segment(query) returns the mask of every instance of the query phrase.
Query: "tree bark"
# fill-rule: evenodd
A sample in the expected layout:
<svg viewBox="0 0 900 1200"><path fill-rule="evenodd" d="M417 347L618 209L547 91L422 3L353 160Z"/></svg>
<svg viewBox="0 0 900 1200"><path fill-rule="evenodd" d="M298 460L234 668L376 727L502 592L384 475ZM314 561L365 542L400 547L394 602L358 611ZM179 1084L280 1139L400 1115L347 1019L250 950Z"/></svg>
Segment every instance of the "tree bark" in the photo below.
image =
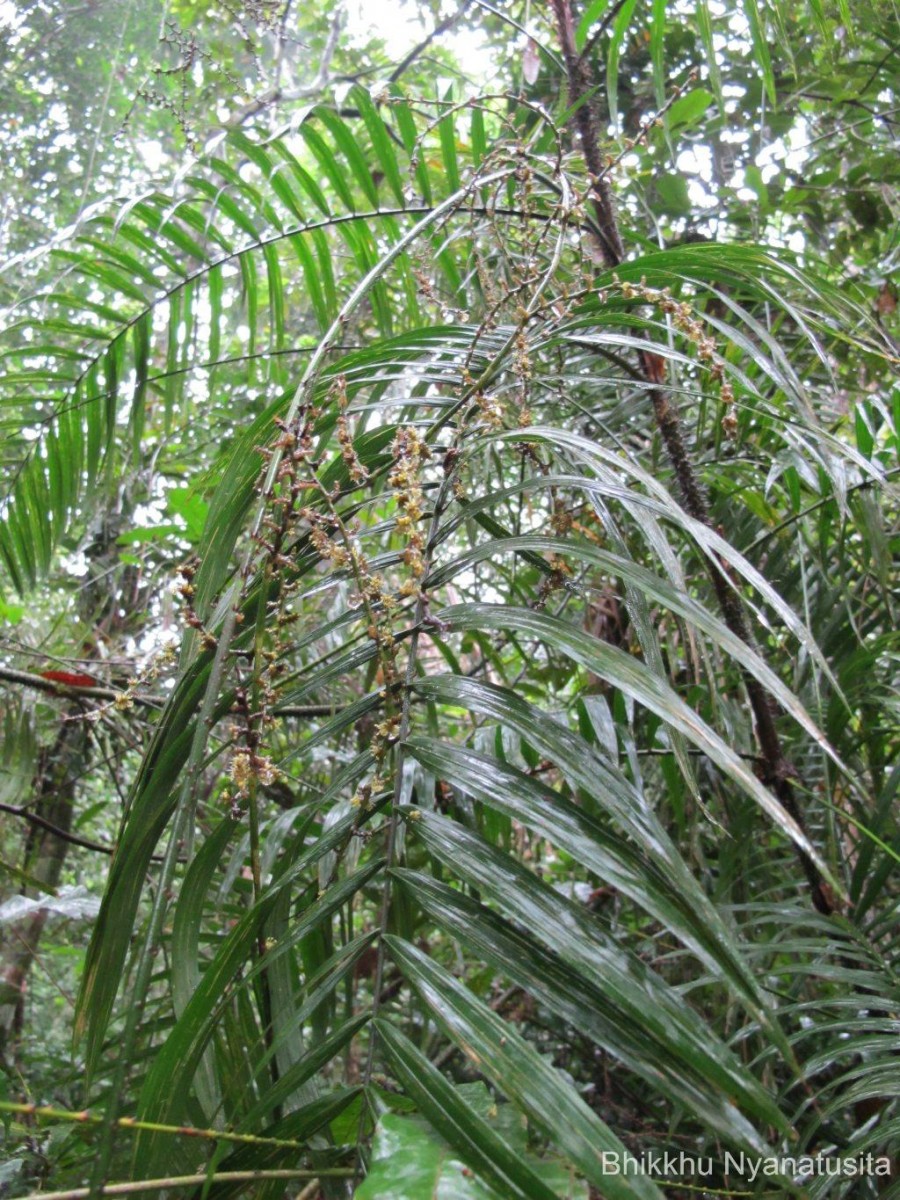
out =
<svg viewBox="0 0 900 1200"><path fill-rule="evenodd" d="M88 734L84 722L77 719L79 709L72 705L65 713L54 743L41 753L33 787L33 811L66 834L72 829L76 783L88 760ZM22 1028L27 984L47 918L47 909L41 909L0 928L0 1057L14 1056ZM59 885L68 845L65 840L47 829L32 827L27 832L21 863L23 871L38 884L54 892ZM26 887L23 894L40 896L40 888Z"/></svg>

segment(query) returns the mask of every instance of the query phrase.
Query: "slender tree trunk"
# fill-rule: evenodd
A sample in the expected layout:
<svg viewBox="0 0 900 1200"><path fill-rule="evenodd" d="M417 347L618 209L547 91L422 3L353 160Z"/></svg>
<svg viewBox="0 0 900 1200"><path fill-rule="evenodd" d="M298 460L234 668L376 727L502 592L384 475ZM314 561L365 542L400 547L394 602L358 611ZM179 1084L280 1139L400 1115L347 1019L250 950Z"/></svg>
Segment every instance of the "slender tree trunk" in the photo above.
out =
<svg viewBox="0 0 900 1200"><path fill-rule="evenodd" d="M623 261L625 252L619 229L614 198L600 146L600 125L591 93L592 82L588 60L577 51L574 33L575 26L570 0L551 0L566 70L569 108L576 109L572 118L592 183L597 239L605 264L613 268ZM695 519L711 526L707 497L688 448L678 406L662 387L665 381L665 362L649 350L638 353L642 374L651 387L650 394L658 430L674 470L685 509ZM764 781L802 830L804 823L792 782L798 774L783 752L770 697L754 677L744 672L744 680L753 713L762 760ZM743 604L728 578L727 565L709 561L709 573L722 615L730 630L748 644L754 644ZM797 848L799 860L810 887L813 904L821 913L831 913L835 907L829 888L809 855Z"/></svg>
<svg viewBox="0 0 900 1200"><path fill-rule="evenodd" d="M62 721L54 743L41 753L33 788L33 811L65 834L71 831L77 780L87 763L89 750L87 729L79 717L77 704L62 713ZM47 910L41 909L0 928L0 1054L15 1057L15 1048L21 1034L27 983L47 917ZM31 826L27 834L21 864L28 878L54 892L60 883L67 847L65 840L47 829ZM23 890L26 895L38 897L42 889L29 886Z"/></svg>
<svg viewBox="0 0 900 1200"><path fill-rule="evenodd" d="M69 844L64 836L72 830L79 783L90 766L90 736L82 705L76 701L60 706L60 724L53 743L41 752L33 786L31 810L61 832L62 837L48 829L31 825L25 839L21 868L36 883L53 892L59 885ZM100 648L120 636L147 605L139 574L130 566L120 571L116 540L130 510L130 501L125 494L109 504L84 551L90 565L90 578L80 591L78 622L88 634L80 660L100 657ZM47 917L46 910L39 910L20 921L0 928L0 1059L15 1053L23 1022L27 986ZM25 886L22 894L39 897L42 887Z"/></svg>

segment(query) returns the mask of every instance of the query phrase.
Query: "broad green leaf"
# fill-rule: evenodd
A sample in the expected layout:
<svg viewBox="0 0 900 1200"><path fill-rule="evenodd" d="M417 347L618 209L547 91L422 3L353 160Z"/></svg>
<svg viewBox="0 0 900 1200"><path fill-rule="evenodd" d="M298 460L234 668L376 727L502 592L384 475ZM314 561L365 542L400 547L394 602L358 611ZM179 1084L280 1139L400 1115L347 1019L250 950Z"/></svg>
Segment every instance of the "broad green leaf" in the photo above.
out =
<svg viewBox="0 0 900 1200"><path fill-rule="evenodd" d="M186 535L189 541L198 542L202 536L207 516L208 506L201 496L188 486L184 488L170 488L166 494L166 502L168 510L183 519L186 525Z"/></svg>
<svg viewBox="0 0 900 1200"><path fill-rule="evenodd" d="M690 126L696 123L706 112L714 98L710 92L703 88L695 88L680 97L669 108L667 116L669 126L674 130L682 126Z"/></svg>
<svg viewBox="0 0 900 1200"><path fill-rule="evenodd" d="M388 1196L400 1200L430 1200L434 1197L451 1195L461 1200L498 1200L499 1195L468 1168L464 1162L454 1157L448 1146L418 1120L388 1112L379 1120L373 1140L372 1159L366 1178L354 1193L355 1200L381 1200Z"/></svg>
<svg viewBox="0 0 900 1200"><path fill-rule="evenodd" d="M681 175L660 173L654 177L654 185L662 202L664 211L674 216L682 216L690 212L691 204L686 180Z"/></svg>

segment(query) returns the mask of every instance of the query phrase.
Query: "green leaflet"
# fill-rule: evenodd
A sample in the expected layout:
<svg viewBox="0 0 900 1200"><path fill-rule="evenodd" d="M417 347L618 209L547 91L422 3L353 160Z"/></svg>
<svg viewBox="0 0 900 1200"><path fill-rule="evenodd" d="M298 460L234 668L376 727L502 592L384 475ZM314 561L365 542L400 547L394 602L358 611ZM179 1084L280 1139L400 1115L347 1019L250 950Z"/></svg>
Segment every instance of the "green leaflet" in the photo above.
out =
<svg viewBox="0 0 900 1200"><path fill-rule="evenodd" d="M396 1073L429 1122L478 1174L495 1187L502 1196L520 1200L554 1200L554 1195L535 1172L510 1148L488 1123L461 1098L453 1087L401 1032L383 1020L376 1020L375 1028Z"/></svg>
<svg viewBox="0 0 900 1200"><path fill-rule="evenodd" d="M445 609L439 618L451 627L461 629L508 628L544 640L625 692L673 725L704 752L753 798L782 831L809 855L840 895L844 890L795 821L734 752L666 684L643 664L618 648L593 638L583 630L551 616L508 606L471 604Z"/></svg>
<svg viewBox="0 0 900 1200"><path fill-rule="evenodd" d="M537 1126L550 1137L571 1162L612 1200L659 1200L660 1192L652 1181L642 1176L629 1177L612 1175L603 1170L603 1153L622 1154L622 1143L525 1039L450 975L420 951L396 938L389 938L391 952L441 1024L477 1069L484 1071L503 1092L516 1102ZM406 1041L384 1022L378 1022L379 1035L386 1038L393 1058L393 1047ZM422 1097L407 1079L407 1086L421 1105ZM462 1154L465 1143L448 1138ZM426 1075L430 1086L436 1086L431 1067ZM532 1193L535 1199L546 1194L543 1188ZM423 1059L419 1064L422 1071L427 1064ZM493 1175L481 1169L490 1181Z"/></svg>
<svg viewBox="0 0 900 1200"><path fill-rule="evenodd" d="M484 937L472 936L473 952L492 953L502 972L518 979L531 994L545 994L550 1007L558 1006L557 996L574 1000L574 1021L596 1042L604 1045L656 1087L698 1113L721 1134L760 1153L765 1145L732 1106L719 1102L723 1092L762 1122L780 1125L783 1119L773 1101L730 1052L711 1037L709 1029L677 995L635 955L620 948L583 907L565 899L520 864L462 826L435 814L410 811L410 828L428 850L526 931L517 937L508 926L505 939L515 959L503 952L503 937L491 938L497 920L485 908L478 915L469 904L471 931L484 922ZM431 881L405 874L404 883L417 895L420 880L427 890ZM559 957L552 958L528 943L537 937ZM546 982L556 976L556 997L551 995ZM448 893L446 902L457 903Z"/></svg>

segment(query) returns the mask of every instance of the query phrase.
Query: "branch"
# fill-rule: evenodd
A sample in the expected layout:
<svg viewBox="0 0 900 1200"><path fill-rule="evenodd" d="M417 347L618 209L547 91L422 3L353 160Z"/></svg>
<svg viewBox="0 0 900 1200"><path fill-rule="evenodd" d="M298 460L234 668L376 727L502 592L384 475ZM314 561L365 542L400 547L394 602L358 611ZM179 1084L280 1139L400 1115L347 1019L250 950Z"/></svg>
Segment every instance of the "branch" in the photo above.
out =
<svg viewBox="0 0 900 1200"><path fill-rule="evenodd" d="M893 126L898 123L891 118L896 109L889 109L880 111L856 97L846 97L836 98L825 93L820 93L812 91L800 91L797 95L809 99L827 102L832 105L841 104L859 108L868 113L875 119L884 121L888 126Z"/></svg>
<svg viewBox="0 0 900 1200"><path fill-rule="evenodd" d="M617 0L612 9L605 15L600 24L585 45L580 56L580 61L585 62L589 57L596 43L599 39L606 31L617 16L622 7L624 6L625 0Z"/></svg>
<svg viewBox="0 0 900 1200"><path fill-rule="evenodd" d="M280 82L231 116L225 123L225 128L236 128L261 111L276 103L310 99L322 93L331 81L329 71L337 46L345 15L343 7L338 6L333 17L317 74L311 83L289 90L282 89Z"/></svg>
<svg viewBox="0 0 900 1200"><path fill-rule="evenodd" d="M192 1126L163 1124L136 1119L132 1117L116 1117L111 1124L123 1131L142 1131L179 1137L229 1143L244 1146L300 1151L307 1150L307 1142L221 1129L204 1128ZM96 1126L104 1125L106 1117L86 1110L76 1111L27 1103L0 1100L0 1114L12 1114L21 1116L27 1120L42 1120ZM309 1175L345 1175L353 1172L345 1168L327 1168L304 1172ZM41 1193L40 1200L49 1200L50 1193ZM106 1194L111 1189L108 1184L102 1189ZM205 1182L208 1176L203 1174L201 1181ZM85 1189L80 1194L85 1196L89 1193Z"/></svg>
<svg viewBox="0 0 900 1200"><path fill-rule="evenodd" d="M599 122L592 96L592 84L589 63L579 55L576 47L573 17L569 0L551 0L557 21L560 44L564 59L568 91L569 108L574 110L573 120L578 132L588 172L591 177L594 205L598 225L597 234L604 261L608 267L616 268L626 256L619 229L614 196L606 172L598 134Z"/></svg>
<svg viewBox="0 0 900 1200"><path fill-rule="evenodd" d="M81 697L115 702L124 692L103 686L90 687L70 685L47 679L40 675L0 666L0 680L19 684L62 697ZM276 711L279 715L295 717L316 717L331 716L339 712L341 706L333 703L279 706ZM167 698L154 696L128 693L128 698L135 704L156 709L163 708Z"/></svg>
<svg viewBox="0 0 900 1200"><path fill-rule="evenodd" d="M0 680L15 683L61 697L80 697L114 702L122 695L124 691L102 686L85 687L66 684L45 678L41 675L0 666ZM162 708L166 702L164 698L147 695L129 694L129 700L138 705L155 709Z"/></svg>
<svg viewBox="0 0 900 1200"><path fill-rule="evenodd" d="M390 83L396 82L422 53L427 49L430 44L455 24L458 19L462 17L471 4L473 0L464 0L459 9L454 13L440 22L424 40L410 51L388 77Z"/></svg>
<svg viewBox="0 0 900 1200"><path fill-rule="evenodd" d="M109 856L113 856L116 852L116 847L93 841L68 832L44 818L22 806L11 805L0 801L0 810L24 820L30 824L44 829L52 834L62 841L83 848ZM152 855L150 861L158 863L163 861L163 855ZM188 860L181 857L180 863Z"/></svg>
<svg viewBox="0 0 900 1200"><path fill-rule="evenodd" d="M33 825L41 828L51 833L63 842L111 856L115 853L115 847L92 841L66 831L45 818L21 806L0 802L0 811L17 817Z"/></svg>
<svg viewBox="0 0 900 1200"><path fill-rule="evenodd" d="M283 1181L311 1179L318 1189L319 1177L349 1176L353 1172L348 1169L292 1169L277 1168L270 1169L209 1172L204 1174L175 1176L108 1184L103 1184L102 1196L125 1196L172 1188L198 1188L206 1184L263 1182L267 1180L279 1180ZM91 1190L87 1186L60 1191L33 1193L22 1200L87 1200ZM304 1188L304 1195L308 1194Z"/></svg>

